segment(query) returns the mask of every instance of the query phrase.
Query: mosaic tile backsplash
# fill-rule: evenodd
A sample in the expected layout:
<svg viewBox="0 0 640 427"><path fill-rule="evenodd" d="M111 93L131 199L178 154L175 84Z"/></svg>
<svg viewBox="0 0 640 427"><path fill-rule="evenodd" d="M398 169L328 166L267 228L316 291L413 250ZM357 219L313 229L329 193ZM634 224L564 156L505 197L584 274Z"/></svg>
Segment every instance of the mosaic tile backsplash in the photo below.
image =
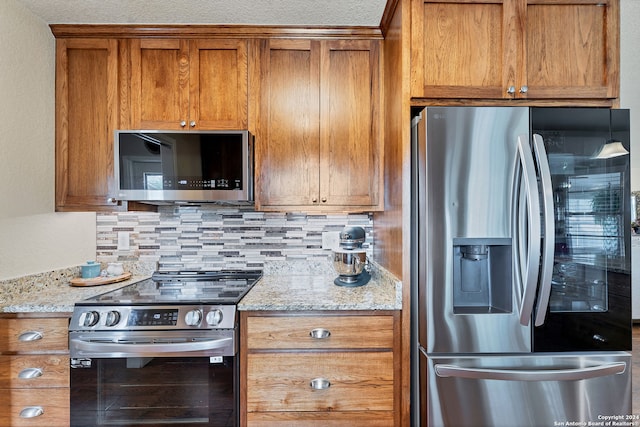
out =
<svg viewBox="0 0 640 427"><path fill-rule="evenodd" d="M366 232L365 250L371 260L373 249L373 225L372 216L368 214L320 215L257 212L251 207L189 206L161 206L158 213L142 212L97 213L97 262L119 262L158 263L160 268L167 269L173 268L217 270L222 269L262 269L267 261L325 261L332 251L322 248L322 233L326 231L340 231L346 226L362 226ZM129 249L118 249L118 232L128 232Z"/></svg>

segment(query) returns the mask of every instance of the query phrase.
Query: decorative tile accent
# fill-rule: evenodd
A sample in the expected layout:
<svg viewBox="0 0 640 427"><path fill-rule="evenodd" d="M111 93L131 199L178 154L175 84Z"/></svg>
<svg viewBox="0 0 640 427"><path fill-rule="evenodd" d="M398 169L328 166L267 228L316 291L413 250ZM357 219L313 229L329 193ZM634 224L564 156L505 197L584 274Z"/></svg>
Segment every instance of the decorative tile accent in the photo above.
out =
<svg viewBox="0 0 640 427"><path fill-rule="evenodd" d="M281 261L300 260L311 261L327 259L331 251L322 248L322 233L328 231L340 231L346 226L362 226L366 233L365 248L368 256L372 259L373 245L373 229L372 214L309 215L298 213L278 213L258 212L250 207L202 206L160 206L157 213L145 212L97 213L97 261L102 262L157 262L162 269L178 268L215 270L220 269L262 269L266 261ZM118 231L130 232L130 250L117 250Z"/></svg>

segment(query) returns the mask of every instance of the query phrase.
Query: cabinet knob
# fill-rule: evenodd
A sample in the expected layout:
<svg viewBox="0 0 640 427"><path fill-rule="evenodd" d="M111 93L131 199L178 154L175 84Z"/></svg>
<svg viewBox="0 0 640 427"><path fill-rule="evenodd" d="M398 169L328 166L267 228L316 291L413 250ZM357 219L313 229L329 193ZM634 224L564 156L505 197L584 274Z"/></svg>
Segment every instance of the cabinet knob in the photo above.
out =
<svg viewBox="0 0 640 427"><path fill-rule="evenodd" d="M195 121L191 121L190 123L190 127L193 127L191 128L195 127L196 123Z"/></svg>
<svg viewBox="0 0 640 427"><path fill-rule="evenodd" d="M526 86L522 86L519 91L520 93L524 94L528 92L528 86L524 85Z"/></svg>
<svg viewBox="0 0 640 427"><path fill-rule="evenodd" d="M515 86L511 86L507 89L507 93L510 94L514 94L516 89L515 90Z"/></svg>
<svg viewBox="0 0 640 427"><path fill-rule="evenodd" d="M43 375L43 373L42 369L38 368L26 368L19 372L18 377L18 378L25 379L31 379L39 377Z"/></svg>
<svg viewBox="0 0 640 427"><path fill-rule="evenodd" d="M327 202L327 198L324 197L321 199L322 203L326 203Z"/></svg>
<svg viewBox="0 0 640 427"><path fill-rule="evenodd" d="M42 406L30 406L23 408L20 412L19 416L22 418L34 418L40 416L44 414L44 410Z"/></svg>
<svg viewBox="0 0 640 427"><path fill-rule="evenodd" d="M316 328L312 330L311 330L309 334L312 338L317 339L324 339L329 338L331 334L329 330L322 328Z"/></svg>
<svg viewBox="0 0 640 427"><path fill-rule="evenodd" d="M107 199L108 203L114 204L117 203L117 199L113 197L111 197Z"/></svg>
<svg viewBox="0 0 640 427"><path fill-rule="evenodd" d="M186 125L186 120L185 122L184 120L180 122L180 126L183 127L187 126Z"/></svg>
<svg viewBox="0 0 640 427"><path fill-rule="evenodd" d="M34 341L41 340L43 337L42 333L37 331L27 331L22 333L21 333L18 338L19 341L24 342L29 342Z"/></svg>
<svg viewBox="0 0 640 427"><path fill-rule="evenodd" d="M319 202L318 201L318 199L314 197L313 199L312 197L312 202L315 203Z"/></svg>
<svg viewBox="0 0 640 427"><path fill-rule="evenodd" d="M329 388L331 384L329 380L322 378L316 378L310 381L310 387L315 390L324 390Z"/></svg>

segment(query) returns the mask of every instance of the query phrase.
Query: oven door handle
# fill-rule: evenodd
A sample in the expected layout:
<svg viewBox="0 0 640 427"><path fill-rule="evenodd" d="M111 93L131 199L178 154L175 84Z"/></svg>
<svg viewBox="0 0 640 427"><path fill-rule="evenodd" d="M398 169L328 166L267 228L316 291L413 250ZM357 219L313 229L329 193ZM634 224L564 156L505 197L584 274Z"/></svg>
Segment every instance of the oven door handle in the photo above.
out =
<svg viewBox="0 0 640 427"><path fill-rule="evenodd" d="M70 339L70 346L79 351L91 352L92 354L101 353L124 353L134 355L138 353L142 353L147 354L152 353L160 355L164 353L176 353L181 352L185 353L212 350L222 348L228 346L233 339L232 337L227 337L211 340L196 341L176 343L155 343L151 344L135 343L124 343L106 342L86 341L81 339L75 338Z"/></svg>

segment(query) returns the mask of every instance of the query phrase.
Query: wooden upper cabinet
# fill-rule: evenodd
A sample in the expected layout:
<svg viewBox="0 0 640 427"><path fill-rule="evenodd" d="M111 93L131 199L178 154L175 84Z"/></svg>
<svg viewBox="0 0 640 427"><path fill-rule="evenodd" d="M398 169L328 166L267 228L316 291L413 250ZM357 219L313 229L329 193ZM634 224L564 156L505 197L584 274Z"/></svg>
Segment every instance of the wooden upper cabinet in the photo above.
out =
<svg viewBox="0 0 640 427"><path fill-rule="evenodd" d="M160 129L179 130L198 129L203 130L232 129L247 129L247 40L199 39L195 40L175 39L131 39L131 127L141 129Z"/></svg>
<svg viewBox="0 0 640 427"><path fill-rule="evenodd" d="M619 0L414 0L412 4L412 36L411 97L417 98L553 99L610 99L619 97Z"/></svg>
<svg viewBox="0 0 640 427"><path fill-rule="evenodd" d="M56 42L56 211L93 210L116 210L120 208L110 198L115 194L114 175L113 135L118 126L118 41L111 39L85 39L79 38L69 39L59 38Z"/></svg>
<svg viewBox="0 0 640 427"><path fill-rule="evenodd" d="M270 210L292 209L358 211L380 209L380 198L382 154L379 121L380 94L379 81L379 41L359 40L295 40L272 39L259 41L253 69L249 72L258 89L250 94L256 138L256 205L259 209Z"/></svg>

